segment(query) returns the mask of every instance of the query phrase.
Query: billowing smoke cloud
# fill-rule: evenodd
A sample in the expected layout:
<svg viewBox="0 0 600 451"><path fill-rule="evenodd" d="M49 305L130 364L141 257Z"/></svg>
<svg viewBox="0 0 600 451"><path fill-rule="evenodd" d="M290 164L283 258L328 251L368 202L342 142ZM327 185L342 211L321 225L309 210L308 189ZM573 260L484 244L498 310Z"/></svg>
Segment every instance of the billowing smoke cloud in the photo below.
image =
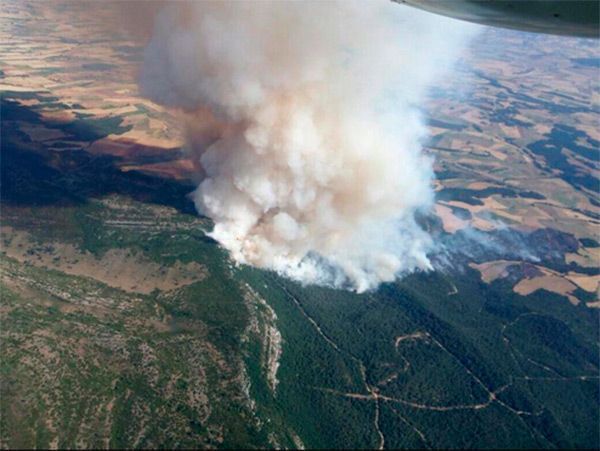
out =
<svg viewBox="0 0 600 451"><path fill-rule="evenodd" d="M227 248L236 261L274 270L300 281L350 288L363 292L408 271L430 268L427 253L432 244L429 236L415 223L414 212L429 209L433 201L431 160L420 151L426 130L418 109L428 88L450 65L469 33L463 24L383 1L347 1L205 2L167 4L157 15L154 33L145 52L141 81L142 92L156 102L182 110L188 123L189 147L202 169L193 197L198 210L215 221L211 236Z"/></svg>

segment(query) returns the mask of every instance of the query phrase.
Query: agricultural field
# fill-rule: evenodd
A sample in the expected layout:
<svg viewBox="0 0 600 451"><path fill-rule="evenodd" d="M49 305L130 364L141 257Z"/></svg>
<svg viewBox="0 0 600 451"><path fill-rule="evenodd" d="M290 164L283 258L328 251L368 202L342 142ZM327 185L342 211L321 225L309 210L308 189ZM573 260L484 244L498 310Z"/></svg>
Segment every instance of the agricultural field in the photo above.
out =
<svg viewBox="0 0 600 451"><path fill-rule="evenodd" d="M439 245L434 271L413 274L364 294L297 284L274 273L236 264L208 234L212 221L197 214L188 195L194 188L198 169L187 151L179 117L139 95L135 72L144 48L132 37L103 31L100 18L110 10L94 6L93 16L72 8L17 1L0 6L1 175L0 218L0 447L5 448L226 448L241 447L308 448L600 447L598 298L600 245L598 234L599 117L598 50L597 42L485 29L458 65L455 77L433 91L425 108L431 132L426 151L436 159L435 212L420 219Z"/></svg>

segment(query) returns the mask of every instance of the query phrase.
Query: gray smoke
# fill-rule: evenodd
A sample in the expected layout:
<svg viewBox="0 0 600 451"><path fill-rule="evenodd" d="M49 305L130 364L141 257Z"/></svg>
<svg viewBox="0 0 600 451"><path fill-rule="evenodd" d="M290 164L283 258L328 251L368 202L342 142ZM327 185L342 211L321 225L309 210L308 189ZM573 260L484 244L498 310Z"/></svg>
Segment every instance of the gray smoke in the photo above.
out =
<svg viewBox="0 0 600 451"><path fill-rule="evenodd" d="M188 125L189 149L203 168L193 197L199 211L214 220L212 235L238 262L272 269L300 281L367 290L409 271L431 268L427 255L433 241L414 221L415 211L430 209L433 200L431 159L422 154L421 143L427 132L418 108L429 86L446 72L473 30L471 26L383 1L343 1L306 2L274 1L169 3L157 13L153 35L145 52L141 81L142 92L156 102L181 110Z"/></svg>

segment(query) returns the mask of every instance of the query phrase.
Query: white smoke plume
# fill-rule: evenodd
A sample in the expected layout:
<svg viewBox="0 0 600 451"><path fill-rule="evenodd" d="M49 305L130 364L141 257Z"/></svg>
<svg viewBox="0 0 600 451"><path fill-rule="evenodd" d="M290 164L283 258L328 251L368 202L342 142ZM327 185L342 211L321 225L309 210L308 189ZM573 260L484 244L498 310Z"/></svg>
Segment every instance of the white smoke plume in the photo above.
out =
<svg viewBox="0 0 600 451"><path fill-rule="evenodd" d="M407 272L430 268L427 253L432 244L429 236L414 222L416 210L429 209L433 201L431 160L420 149L426 132L418 107L430 85L447 70L471 32L466 25L384 1L289 1L199 2L166 4L157 15L153 35L146 49L141 76L142 92L156 102L182 110L188 124L189 146L203 170L193 197L198 210L214 220L212 235L238 262L275 270L304 283L318 283L364 291Z"/></svg>

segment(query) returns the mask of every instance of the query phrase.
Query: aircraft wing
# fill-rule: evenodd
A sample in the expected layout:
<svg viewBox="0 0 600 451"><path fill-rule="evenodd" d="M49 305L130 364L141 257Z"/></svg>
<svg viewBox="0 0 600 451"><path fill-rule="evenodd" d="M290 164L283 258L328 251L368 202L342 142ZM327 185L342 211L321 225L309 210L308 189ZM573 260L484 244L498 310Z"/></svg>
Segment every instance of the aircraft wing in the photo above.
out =
<svg viewBox="0 0 600 451"><path fill-rule="evenodd" d="M515 29L526 31L593 38L600 38L600 1L595 0L449 0L392 0L398 3L408 5L431 12L462 20L481 24Z"/></svg>

